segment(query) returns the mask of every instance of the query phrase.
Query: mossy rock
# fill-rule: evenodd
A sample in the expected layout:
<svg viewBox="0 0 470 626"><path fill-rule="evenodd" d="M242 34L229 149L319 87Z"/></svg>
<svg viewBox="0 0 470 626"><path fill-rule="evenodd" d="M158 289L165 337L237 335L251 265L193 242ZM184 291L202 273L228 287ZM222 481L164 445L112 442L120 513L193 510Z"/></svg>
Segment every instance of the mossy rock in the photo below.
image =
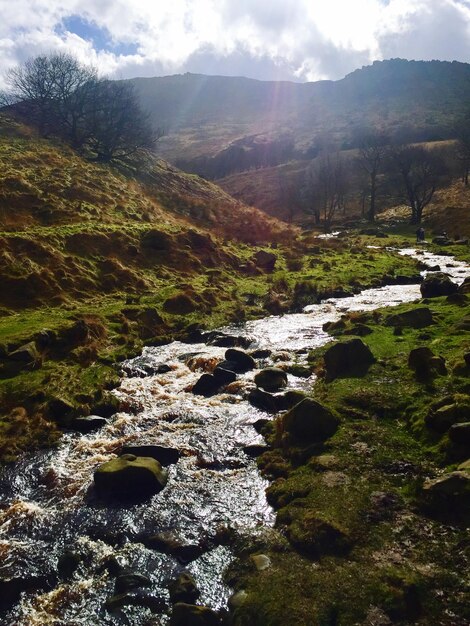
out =
<svg viewBox="0 0 470 626"><path fill-rule="evenodd" d="M435 273L431 273L426 276L420 286L420 290L423 298L430 298L442 296L447 296L457 292L459 287L457 284L452 281L448 275L441 272L437 272Z"/></svg>
<svg viewBox="0 0 470 626"><path fill-rule="evenodd" d="M137 457L131 454L127 454L102 464L94 471L94 482L96 491L99 496L105 498L113 497L126 499L133 498L147 497L157 493L163 489L167 481L167 475L158 461L149 457Z"/></svg>
<svg viewBox="0 0 470 626"><path fill-rule="evenodd" d="M305 398L288 411L281 419L282 431L289 434L294 440L307 443L321 442L331 437L337 431L340 421L336 413L313 399Z"/></svg>
<svg viewBox="0 0 470 626"><path fill-rule="evenodd" d="M397 314L391 315L386 319L385 325L390 326L407 328L413 328L417 329L426 327L434 323L432 312L428 307L420 307Z"/></svg>
<svg viewBox="0 0 470 626"><path fill-rule="evenodd" d="M269 392L276 391L286 386L287 384L287 376L286 372L278 368L273 367L269 367L262 370L256 374L254 380L256 385Z"/></svg>
<svg viewBox="0 0 470 626"><path fill-rule="evenodd" d="M368 346L359 337L348 341L335 343L327 349L324 355L324 359L326 372L326 379L329 381L339 377L364 376L367 372L369 368L376 360Z"/></svg>
<svg viewBox="0 0 470 626"><path fill-rule="evenodd" d="M318 515L315 511L301 511L288 527L287 532L287 536L292 545L301 552L313 558L319 558L324 555L342 555L348 552L352 543L351 539L347 532L338 525L332 523L322 519Z"/></svg>
<svg viewBox="0 0 470 626"><path fill-rule="evenodd" d="M174 606L170 621L170 626L220 626L221 622L218 614L210 608L203 606L199 606L183 603L176 603Z"/></svg>

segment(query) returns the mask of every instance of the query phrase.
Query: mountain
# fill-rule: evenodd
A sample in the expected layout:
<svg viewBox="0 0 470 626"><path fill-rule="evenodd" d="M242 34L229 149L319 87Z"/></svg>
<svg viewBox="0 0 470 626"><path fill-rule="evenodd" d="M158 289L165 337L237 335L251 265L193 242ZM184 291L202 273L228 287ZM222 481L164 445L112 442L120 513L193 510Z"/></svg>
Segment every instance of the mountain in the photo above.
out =
<svg viewBox="0 0 470 626"><path fill-rule="evenodd" d="M396 138L408 141L429 141L447 138L452 135L449 125L465 108L470 97L470 65L465 63L432 61L428 62L394 59L373 64L355 71L338 81L322 81L310 83L266 82L251 79L189 74L155 78L137 78L132 81L155 124L164 129L166 135L160 142L159 151L162 156L186 170L214 179L219 179L234 172L260 167L277 165L292 159L310 158L315 155L325 135L330 134L341 147L355 147L358 135L365 126L376 126Z"/></svg>

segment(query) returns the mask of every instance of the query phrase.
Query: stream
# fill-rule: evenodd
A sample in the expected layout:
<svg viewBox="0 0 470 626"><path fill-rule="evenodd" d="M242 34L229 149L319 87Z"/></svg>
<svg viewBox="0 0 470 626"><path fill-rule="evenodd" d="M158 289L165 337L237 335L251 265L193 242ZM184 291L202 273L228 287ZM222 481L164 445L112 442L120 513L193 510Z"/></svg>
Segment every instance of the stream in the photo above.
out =
<svg viewBox="0 0 470 626"><path fill-rule="evenodd" d="M66 432L57 448L28 454L0 472L0 580L21 581L23 592L18 602L0 616L0 623L13 626L88 626L92 624L145 626L168 624L171 610L167 584L183 570L192 573L200 591L198 603L222 610L232 592L223 581L223 572L235 557L225 537L248 537L265 532L274 525L275 516L264 495L268 483L258 472L255 460L243 448L264 442L253 426L259 420L273 417L251 406L245 398L254 385L255 370L241 375L218 394L208 398L191 394L191 388L204 371L211 371L215 364L224 359L225 346L174 342L165 346L146 348L141 356L122 364L127 373L116 393L124 410L114 415L103 428L87 435ZM303 313L274 316L219 330L225 334L245 338L249 352L258 350L257 368L275 365L305 364L309 350L332 340L321 327L349 311L369 310L420 299L419 285L398 285L366 290L353 297L334 299L306 307ZM180 459L168 466L168 486L145 502L110 505L99 500L92 487L93 473L97 466L115 457L123 445L162 445L179 451ZM134 593L135 604L108 608L104 602L115 593L115 567L142 574L150 580L149 586ZM400 253L412 255L430 266L438 265L459 284L470 273L467 265L450 258L408 248ZM168 532L179 544L190 548L188 558L179 558L149 546L148 537ZM315 379L288 376L288 389L310 390ZM76 569L67 575L57 576L58 562L66 563L65 554L76 560Z"/></svg>

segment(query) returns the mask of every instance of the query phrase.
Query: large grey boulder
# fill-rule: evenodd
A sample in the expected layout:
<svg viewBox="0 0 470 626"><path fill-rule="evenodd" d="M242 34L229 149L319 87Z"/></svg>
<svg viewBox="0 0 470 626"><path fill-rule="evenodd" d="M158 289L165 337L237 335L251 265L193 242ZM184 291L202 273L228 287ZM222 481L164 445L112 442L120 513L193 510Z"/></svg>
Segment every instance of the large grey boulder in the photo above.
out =
<svg viewBox="0 0 470 626"><path fill-rule="evenodd" d="M167 483L167 475L158 461L149 457L140 457L130 454L126 454L101 465L94 471L94 482L96 491L99 496L105 498L113 497L126 499L133 498L148 497L161 491Z"/></svg>

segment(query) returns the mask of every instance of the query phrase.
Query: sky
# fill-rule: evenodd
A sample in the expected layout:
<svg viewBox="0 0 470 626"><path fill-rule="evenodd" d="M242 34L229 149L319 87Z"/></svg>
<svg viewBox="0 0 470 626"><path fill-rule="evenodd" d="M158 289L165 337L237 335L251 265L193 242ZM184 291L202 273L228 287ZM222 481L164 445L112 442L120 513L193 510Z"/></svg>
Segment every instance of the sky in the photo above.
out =
<svg viewBox="0 0 470 626"><path fill-rule="evenodd" d="M114 78L169 75L187 72L249 77L264 80L310 81L341 78L355 69L373 61L397 57L418 60L441 60L470 62L470 0L0 0L0 88L8 69L32 57L53 52L73 53L80 61L97 66L101 74Z"/></svg>

